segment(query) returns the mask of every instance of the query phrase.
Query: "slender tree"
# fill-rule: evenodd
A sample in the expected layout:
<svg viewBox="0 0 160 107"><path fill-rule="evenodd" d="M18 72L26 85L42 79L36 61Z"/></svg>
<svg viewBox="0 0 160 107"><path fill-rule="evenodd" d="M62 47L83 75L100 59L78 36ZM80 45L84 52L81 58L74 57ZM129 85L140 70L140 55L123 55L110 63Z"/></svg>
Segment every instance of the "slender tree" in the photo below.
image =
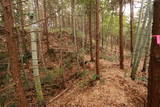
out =
<svg viewBox="0 0 160 107"><path fill-rule="evenodd" d="M92 0L90 0L89 7L89 31L90 45L90 53L91 61L95 60L94 59L93 56L93 52L92 47L93 49L92 42Z"/></svg>
<svg viewBox="0 0 160 107"><path fill-rule="evenodd" d="M8 53L10 57L11 68L11 72L13 77L13 79L16 85L16 93L18 97L17 98L19 102L18 103L18 107L27 107L29 106L26 99L22 84L21 76L20 71L19 54L18 50L17 41L15 38L16 38L16 35L14 33L14 29L13 31L14 26L14 22L12 14L12 1L10 0L3 0L1 1L3 10L4 18L4 24L7 31L8 32L6 36L7 38Z"/></svg>
<svg viewBox="0 0 160 107"><path fill-rule="evenodd" d="M31 45L32 61L32 67L34 79L36 92L38 103L40 107L44 107L46 106L45 103L42 90L40 76L39 72L38 57L37 41L38 40L37 36L38 38L38 33L32 32L31 35ZM37 0L35 0L35 5L33 5L32 10L34 10L33 13L31 13L30 18L31 23L35 22L38 18L39 20L39 14L40 16L39 9L39 1ZM37 24L33 24L31 27L31 31L37 31L39 26L41 26ZM37 13L35 15L34 12Z"/></svg>
<svg viewBox="0 0 160 107"><path fill-rule="evenodd" d="M157 44L156 39L157 38L152 38L152 42L151 46L150 55L149 72L148 85L148 103L147 107L159 107L160 105L160 83L159 85L160 81L160 46ZM153 21L152 34L155 35L160 35L160 19L159 21L160 17L160 0L154 0L153 13Z"/></svg>
<svg viewBox="0 0 160 107"><path fill-rule="evenodd" d="M137 47L134 59L133 60L132 70L131 74L131 78L134 80L136 77L136 73L138 69L138 66L140 62L140 60L143 54L142 54L144 50L145 45L146 46L148 40L149 39L144 36L145 35L150 35L150 32L152 20L152 16L151 14L153 13L149 13L151 9L151 0L148 0L148 2L144 18L145 21L143 22L142 27L139 33L139 35L141 35L138 41L139 41L138 46L140 47ZM147 20L148 18L149 16L149 20ZM146 25L147 22L147 27ZM144 30L145 29L147 30Z"/></svg>
<svg viewBox="0 0 160 107"><path fill-rule="evenodd" d="M99 46L100 32L100 0L96 0L96 73L98 77L100 73L99 70ZM98 78L97 77L97 79L98 79Z"/></svg>
<svg viewBox="0 0 160 107"><path fill-rule="evenodd" d="M46 40L47 44L46 42L47 48L48 51L49 49L49 43L48 30L48 21L47 14L47 10L46 5L47 7L46 3L47 4L46 0L43 0L43 4L44 12L44 20L45 18L44 25L44 33L46 36Z"/></svg>
<svg viewBox="0 0 160 107"><path fill-rule="evenodd" d="M119 34L120 46L119 44L120 48L119 46L120 56L120 69L124 69L124 51L123 53L124 49L124 43L123 30L123 0L119 0L119 7L120 5L119 12L119 26L120 24Z"/></svg>
<svg viewBox="0 0 160 107"><path fill-rule="evenodd" d="M138 43L140 43L140 37L141 39L140 34L140 30L142 17L144 2L144 0L142 0L141 3L141 5L139 13L138 23L136 31L136 36L135 43L132 56L131 65L132 67L134 59L136 56L137 55L135 55L137 51L137 47L139 47Z"/></svg>
<svg viewBox="0 0 160 107"><path fill-rule="evenodd" d="M131 40L130 45L131 54L133 54L133 25L134 11L134 1L132 0L130 0L130 42Z"/></svg>
<svg viewBox="0 0 160 107"><path fill-rule="evenodd" d="M75 23L76 25L75 18L75 0L71 0L72 12L72 35L74 43L75 45L76 43L76 32L75 25L76 27Z"/></svg>
<svg viewBox="0 0 160 107"><path fill-rule="evenodd" d="M45 104L43 96L41 84L39 72L38 61L38 55L37 50L38 52L37 47L37 37L36 33L32 33L31 36L31 42L32 56L32 65L34 78L35 86L37 95L37 99L40 106L44 106ZM36 26L33 25L32 28L32 30L37 30Z"/></svg>

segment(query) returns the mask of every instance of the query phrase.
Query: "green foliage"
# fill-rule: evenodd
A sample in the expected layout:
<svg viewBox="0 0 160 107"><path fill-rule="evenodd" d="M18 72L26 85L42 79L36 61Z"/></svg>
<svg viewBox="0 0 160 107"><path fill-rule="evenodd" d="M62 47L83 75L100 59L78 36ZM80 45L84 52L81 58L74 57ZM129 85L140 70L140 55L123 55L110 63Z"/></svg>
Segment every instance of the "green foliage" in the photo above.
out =
<svg viewBox="0 0 160 107"><path fill-rule="evenodd" d="M0 107L5 107L5 106L7 103L8 102L13 100L14 98L13 94L12 94L11 90L7 91L5 93L1 93L0 96ZM9 103L7 107L16 107L16 106L15 102L11 102L10 105Z"/></svg>
<svg viewBox="0 0 160 107"><path fill-rule="evenodd" d="M24 63L28 62L28 60L32 58L31 52L26 52L25 54L24 52L23 61Z"/></svg>
<svg viewBox="0 0 160 107"><path fill-rule="evenodd" d="M84 88L88 87L89 86L93 86L94 85L94 81L98 78L100 77L94 73L96 72L94 71L84 70L86 71L81 72L80 78L82 78L82 80L78 82L78 86L83 89Z"/></svg>
<svg viewBox="0 0 160 107"><path fill-rule="evenodd" d="M100 75L95 74L92 76L92 80L96 80L100 78Z"/></svg>
<svg viewBox="0 0 160 107"><path fill-rule="evenodd" d="M50 84L54 82L55 81L60 79L61 82L61 79L64 79L62 78L64 73L64 68L60 68L58 67L53 70L48 70L45 77L43 78L42 79L42 83L50 83Z"/></svg>
<svg viewBox="0 0 160 107"><path fill-rule="evenodd" d="M148 78L146 77L141 77L139 78L136 79L144 82L148 82Z"/></svg>
<svg viewBox="0 0 160 107"><path fill-rule="evenodd" d="M118 56L117 55L112 53L108 51L104 52L102 52L100 56L102 56L100 58L107 60L111 62L115 62L118 61Z"/></svg>
<svg viewBox="0 0 160 107"><path fill-rule="evenodd" d="M2 60L8 57L9 56L5 53L0 53L0 60Z"/></svg>

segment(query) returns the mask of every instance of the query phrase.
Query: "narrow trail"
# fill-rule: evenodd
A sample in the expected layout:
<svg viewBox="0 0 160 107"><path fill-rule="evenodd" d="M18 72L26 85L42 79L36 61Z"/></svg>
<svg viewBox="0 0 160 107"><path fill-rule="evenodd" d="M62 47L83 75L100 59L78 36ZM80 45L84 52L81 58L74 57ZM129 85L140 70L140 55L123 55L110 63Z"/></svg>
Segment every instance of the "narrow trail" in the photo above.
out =
<svg viewBox="0 0 160 107"><path fill-rule="evenodd" d="M145 84L144 83L136 82L132 81L126 74L125 72L120 70L118 64L104 60L100 60L101 69L101 73L102 77L100 81L96 81L94 86L82 89L81 89L76 85L73 86L70 90L66 92L60 97L56 100L49 104L48 107L144 107L146 102L146 98L147 88ZM126 70L129 70L129 65L126 61L125 64L127 66Z"/></svg>

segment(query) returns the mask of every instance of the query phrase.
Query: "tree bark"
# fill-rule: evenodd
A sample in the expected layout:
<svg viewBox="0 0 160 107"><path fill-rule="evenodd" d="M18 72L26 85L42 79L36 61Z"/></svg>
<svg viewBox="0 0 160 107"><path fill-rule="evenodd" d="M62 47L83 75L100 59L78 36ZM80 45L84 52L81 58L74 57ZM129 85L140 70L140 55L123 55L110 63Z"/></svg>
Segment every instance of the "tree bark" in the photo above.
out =
<svg viewBox="0 0 160 107"><path fill-rule="evenodd" d="M156 38L152 38L151 50L150 59L149 71L148 86L148 103L147 107L159 107L160 105L160 47L156 42ZM152 34L155 35L160 35L160 19L159 21L160 17L160 0L154 0L153 13L153 21Z"/></svg>
<svg viewBox="0 0 160 107"><path fill-rule="evenodd" d="M100 0L96 0L96 72L97 76L99 76L100 72L99 71L99 46L100 32L100 16L99 15L100 11L99 13L100 9ZM100 78L96 78L98 79Z"/></svg>
<svg viewBox="0 0 160 107"><path fill-rule="evenodd" d="M93 52L92 47L93 49L92 40L92 1L90 0L90 3L89 10L90 8L89 13L89 32L90 46L90 53L91 61L95 60L94 59L93 56Z"/></svg>
<svg viewBox="0 0 160 107"><path fill-rule="evenodd" d="M75 22L75 0L71 0L72 12L72 35L74 44L76 44L76 38L75 25L76 27Z"/></svg>
<svg viewBox="0 0 160 107"><path fill-rule="evenodd" d="M8 32L6 36L7 37L8 53L10 57L11 68L11 72L13 77L14 82L16 83L16 88L15 86L16 90L17 98L19 102L18 103L18 107L29 107L24 91L21 78L20 70L19 55L18 48L16 40L16 35L15 35L13 30L14 26L14 23L12 13L12 9L11 4L12 4L11 0L3 0L1 1L4 15L4 22L6 29Z"/></svg>
<svg viewBox="0 0 160 107"><path fill-rule="evenodd" d="M47 50L49 50L49 42L48 29L48 25L47 12L46 4L47 4L46 0L43 0L43 4L44 12L44 20L45 18L44 23L44 33L46 36L46 40Z"/></svg>
<svg viewBox="0 0 160 107"><path fill-rule="evenodd" d="M124 63L123 65L124 61L124 51L123 53L124 49L124 43L123 30L123 11L122 13L123 7L123 0L119 0L119 7L120 5L119 14L119 23L120 27L119 32L119 39L120 43L119 47L120 55L120 69L124 69Z"/></svg>
<svg viewBox="0 0 160 107"><path fill-rule="evenodd" d="M132 0L130 0L130 46L131 54L133 54L133 25L134 11L134 1Z"/></svg>

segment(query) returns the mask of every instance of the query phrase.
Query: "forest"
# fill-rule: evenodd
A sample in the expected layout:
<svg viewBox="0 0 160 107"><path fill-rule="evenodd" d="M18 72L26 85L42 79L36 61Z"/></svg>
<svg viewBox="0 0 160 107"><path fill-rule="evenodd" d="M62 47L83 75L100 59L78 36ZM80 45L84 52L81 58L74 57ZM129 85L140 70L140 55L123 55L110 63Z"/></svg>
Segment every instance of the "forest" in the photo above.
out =
<svg viewBox="0 0 160 107"><path fill-rule="evenodd" d="M160 107L160 0L0 0L0 107Z"/></svg>

